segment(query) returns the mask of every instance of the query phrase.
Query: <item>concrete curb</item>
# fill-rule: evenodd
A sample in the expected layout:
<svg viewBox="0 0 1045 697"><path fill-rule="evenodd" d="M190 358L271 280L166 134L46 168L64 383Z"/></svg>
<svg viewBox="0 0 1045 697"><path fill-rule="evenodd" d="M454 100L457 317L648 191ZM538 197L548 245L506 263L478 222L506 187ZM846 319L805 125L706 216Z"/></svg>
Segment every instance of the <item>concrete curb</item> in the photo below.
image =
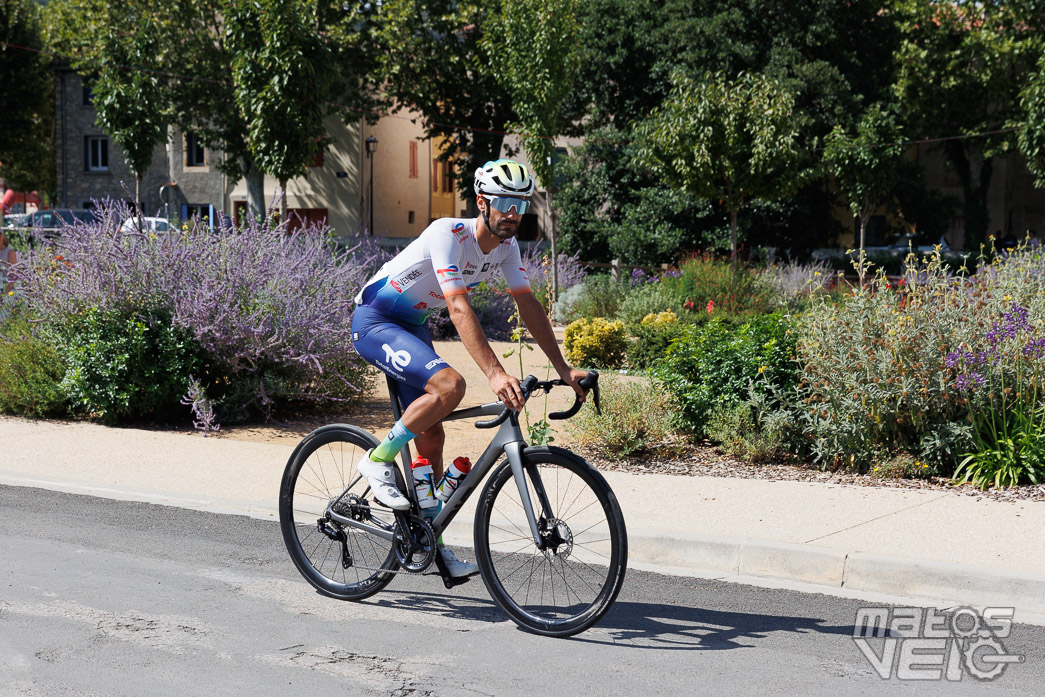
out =
<svg viewBox="0 0 1045 697"><path fill-rule="evenodd" d="M653 567L666 567L706 572L721 572L723 580L736 576L764 577L819 585L828 588L877 593L979 606L1012 606L1024 613L1045 614L1045 575L1031 572L1016 572L964 565L929 562L808 545L733 537L672 534L641 530L629 530L629 560Z"/></svg>

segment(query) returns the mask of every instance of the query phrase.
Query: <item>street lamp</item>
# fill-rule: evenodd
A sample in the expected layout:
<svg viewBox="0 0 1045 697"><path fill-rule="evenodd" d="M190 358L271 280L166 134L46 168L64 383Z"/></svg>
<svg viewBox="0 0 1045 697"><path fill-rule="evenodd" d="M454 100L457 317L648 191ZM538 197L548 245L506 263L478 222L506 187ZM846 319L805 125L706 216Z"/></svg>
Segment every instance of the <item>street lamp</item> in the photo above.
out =
<svg viewBox="0 0 1045 697"><path fill-rule="evenodd" d="M365 142L367 157L370 162L370 175L368 201L369 217L369 224L368 231L369 235L373 236L374 225L373 202L373 188L374 184L373 177L373 173L374 153L377 151L378 141L372 134L366 138Z"/></svg>

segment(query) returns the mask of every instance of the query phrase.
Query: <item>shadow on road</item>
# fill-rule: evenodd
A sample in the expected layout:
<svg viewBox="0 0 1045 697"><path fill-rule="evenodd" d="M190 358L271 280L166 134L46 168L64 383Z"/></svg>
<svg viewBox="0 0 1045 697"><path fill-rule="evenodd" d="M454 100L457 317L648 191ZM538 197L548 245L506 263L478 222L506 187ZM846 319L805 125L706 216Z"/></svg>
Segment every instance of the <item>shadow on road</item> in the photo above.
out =
<svg viewBox="0 0 1045 697"><path fill-rule="evenodd" d="M754 647L754 643L744 639L762 639L776 632L833 634L852 637L854 629L852 625L836 626L826 624L824 620L807 617L783 616L725 611L665 604L618 601L607 615L593 630L578 636L575 640L593 643L611 643L615 645L643 648L690 650L722 650ZM610 635L608 640L601 635Z"/></svg>

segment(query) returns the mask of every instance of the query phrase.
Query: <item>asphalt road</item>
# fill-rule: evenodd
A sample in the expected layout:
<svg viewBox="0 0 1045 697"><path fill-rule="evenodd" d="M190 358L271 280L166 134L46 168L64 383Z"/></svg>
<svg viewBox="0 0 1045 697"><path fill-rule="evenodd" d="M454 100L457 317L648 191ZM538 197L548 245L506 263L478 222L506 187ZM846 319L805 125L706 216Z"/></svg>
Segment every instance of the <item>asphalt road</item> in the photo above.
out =
<svg viewBox="0 0 1045 697"><path fill-rule="evenodd" d="M299 577L284 551L277 523L22 488L0 487L0 696L281 695L505 696L522 695L810 695L947 694L1041 695L1045 679L1045 628L1016 624L1004 643L1009 653L1026 656L991 683L978 682L966 675L960 682L881 680L852 639L858 600L630 571L620 598L598 627L570 640L547 639L525 633L500 614L478 579L447 592L437 578L400 575L384 592L360 604L321 598Z"/></svg>

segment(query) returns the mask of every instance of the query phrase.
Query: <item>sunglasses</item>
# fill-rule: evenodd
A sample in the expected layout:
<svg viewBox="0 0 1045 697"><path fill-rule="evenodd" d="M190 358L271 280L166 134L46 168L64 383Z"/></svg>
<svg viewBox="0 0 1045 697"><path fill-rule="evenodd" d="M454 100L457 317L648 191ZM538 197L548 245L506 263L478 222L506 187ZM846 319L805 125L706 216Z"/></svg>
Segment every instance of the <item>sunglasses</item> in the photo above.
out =
<svg viewBox="0 0 1045 697"><path fill-rule="evenodd" d="M524 215L528 210L531 203L528 199L509 197L483 196L491 207L503 213L507 213L514 208L519 216Z"/></svg>

